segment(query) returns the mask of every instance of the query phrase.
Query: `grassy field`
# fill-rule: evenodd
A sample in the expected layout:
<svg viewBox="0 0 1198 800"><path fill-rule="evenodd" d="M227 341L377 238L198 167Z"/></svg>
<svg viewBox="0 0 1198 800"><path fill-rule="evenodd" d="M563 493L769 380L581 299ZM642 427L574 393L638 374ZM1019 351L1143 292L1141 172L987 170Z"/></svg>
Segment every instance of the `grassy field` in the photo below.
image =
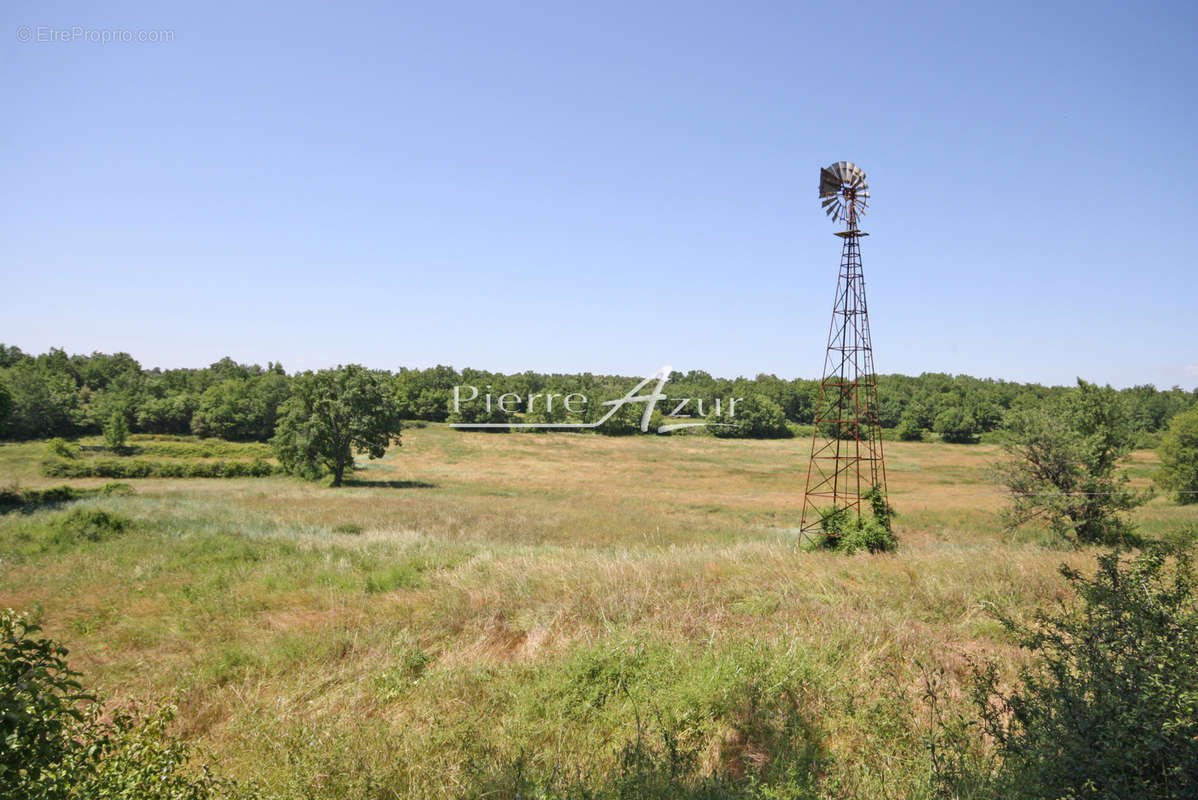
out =
<svg viewBox="0 0 1198 800"><path fill-rule="evenodd" d="M404 444L336 490L287 478L131 480L134 495L86 498L70 505L125 514L134 526L97 542L63 543L38 534L66 505L0 516L0 606L43 609L47 632L69 644L72 663L111 698L176 696L180 730L226 773L254 780L285 797L506 797L528 776L585 784L626 778L638 740L652 762L718 777L754 776L794 790L765 797L921 797L927 777L925 680L937 676L957 699L971 659L996 658L1009 671L1019 659L991 615L995 609L1020 618L1065 596L1059 563L1092 569L1094 553L1060 550L1043 531L1004 532L996 516L1003 499L988 481L988 464L1001 454L992 444L887 443L888 474L901 545L897 555L851 556L798 550L796 536L809 440L752 441L681 437L461 433L433 424L404 432ZM45 444L0 444L0 483L43 488L64 481L39 476ZM1182 508L1159 496L1133 516L1150 537L1198 522L1198 507ZM198 454L184 442L174 448L134 441L146 458ZM1155 456L1140 450L1131 458L1134 483L1146 486ZM244 458L261 456L261 445L245 445ZM71 481L72 486L101 486L105 479Z"/></svg>

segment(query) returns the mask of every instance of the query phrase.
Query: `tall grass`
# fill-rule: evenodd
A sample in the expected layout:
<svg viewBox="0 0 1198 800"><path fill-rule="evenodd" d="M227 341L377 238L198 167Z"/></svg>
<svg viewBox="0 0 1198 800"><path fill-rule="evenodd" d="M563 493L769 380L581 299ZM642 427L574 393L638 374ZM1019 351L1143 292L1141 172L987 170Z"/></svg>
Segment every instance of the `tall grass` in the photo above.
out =
<svg viewBox="0 0 1198 800"><path fill-rule="evenodd" d="M1064 594L1060 562L1086 569L1093 556L1045 547L1034 531L1012 535L996 520L1002 497L985 482L994 447L898 442L886 448L900 550L878 555L800 551L796 535L806 446L799 440L719 440L705 437L465 436L433 424L406 432L404 446L357 474L354 485L335 490L276 476L241 480L134 479L132 496L92 496L0 517L0 605L43 607L48 631L67 642L88 678L116 697L180 693L178 729L236 777L256 779L289 797L636 796L719 797L921 797L927 788L925 674L933 668L943 674L949 702L958 702L969 659L985 653L1012 675L1024 656L993 620L992 610L1020 620ZM119 535L33 546L75 508L128 520ZM49 483L36 473L44 445L0 445L0 474L36 488ZM1147 533L1198 523L1198 510L1158 500L1137 512Z"/></svg>

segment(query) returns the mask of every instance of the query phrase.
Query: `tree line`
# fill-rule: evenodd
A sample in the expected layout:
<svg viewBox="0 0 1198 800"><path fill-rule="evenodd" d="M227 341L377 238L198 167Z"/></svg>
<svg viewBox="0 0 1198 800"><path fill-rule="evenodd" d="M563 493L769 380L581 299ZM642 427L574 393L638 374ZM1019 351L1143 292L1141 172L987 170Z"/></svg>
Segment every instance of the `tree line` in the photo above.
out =
<svg viewBox="0 0 1198 800"><path fill-rule="evenodd" d="M298 375L289 375L281 364L247 365L225 358L204 368L146 369L127 353L70 355L58 348L33 356L15 347L0 345L0 437L16 440L97 434L118 415L133 433L210 435L234 441L267 441L274 435L283 403L293 395ZM917 376L878 375L879 423L905 439L917 439L931 432L948 442L968 442L1002 427L1012 412L1056 402L1077 389L936 373ZM390 394L399 417L405 420L487 422L515 421L513 415L475 403L453 415L453 386L467 385L520 395L584 393L591 401L577 422L603 413L601 401L620 397L643 378L635 376L523 372L512 374L440 366L372 372ZM787 424L811 425L821 390L819 380L787 379L767 375L720 379L700 370L673 373L666 387L669 398L691 398L690 414L702 399L705 410L713 408L717 398L751 398L737 409L764 420L751 435L778 435ZM1115 392L1134 433L1153 433L1165 429L1174 416L1198 404L1198 392L1141 385ZM633 406L601 431L609 433L631 432L639 421L640 406ZM526 417L531 421L557 421L564 409L540 407Z"/></svg>

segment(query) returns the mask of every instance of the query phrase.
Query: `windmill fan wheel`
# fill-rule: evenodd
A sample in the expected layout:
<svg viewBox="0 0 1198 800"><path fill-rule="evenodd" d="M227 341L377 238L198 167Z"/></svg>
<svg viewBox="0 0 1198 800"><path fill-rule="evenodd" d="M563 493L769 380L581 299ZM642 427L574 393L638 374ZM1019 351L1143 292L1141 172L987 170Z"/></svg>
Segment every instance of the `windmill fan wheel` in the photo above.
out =
<svg viewBox="0 0 1198 800"><path fill-rule="evenodd" d="M820 189L821 205L834 222L844 219L855 219L863 215L868 207L869 195L865 172L855 164L845 161L840 161L820 170Z"/></svg>

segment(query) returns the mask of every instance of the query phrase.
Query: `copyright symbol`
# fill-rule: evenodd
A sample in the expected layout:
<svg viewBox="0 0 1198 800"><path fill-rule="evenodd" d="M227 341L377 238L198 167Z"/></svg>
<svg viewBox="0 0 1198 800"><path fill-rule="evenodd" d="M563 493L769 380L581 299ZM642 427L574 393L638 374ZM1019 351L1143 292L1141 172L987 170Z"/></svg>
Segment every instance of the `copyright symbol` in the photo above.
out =
<svg viewBox="0 0 1198 800"><path fill-rule="evenodd" d="M27 42L31 40L32 36L32 30L27 26L19 26L16 31L16 39L21 42Z"/></svg>

